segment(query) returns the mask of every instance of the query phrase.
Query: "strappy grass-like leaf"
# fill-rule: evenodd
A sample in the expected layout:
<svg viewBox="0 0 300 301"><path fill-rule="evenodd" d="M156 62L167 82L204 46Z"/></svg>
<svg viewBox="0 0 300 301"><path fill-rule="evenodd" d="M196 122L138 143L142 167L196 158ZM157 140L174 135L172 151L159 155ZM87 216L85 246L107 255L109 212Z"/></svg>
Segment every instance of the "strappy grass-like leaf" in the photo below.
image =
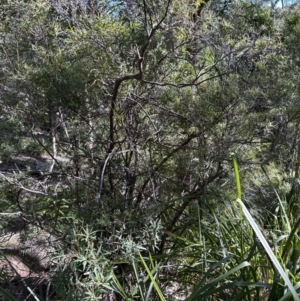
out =
<svg viewBox="0 0 300 301"><path fill-rule="evenodd" d="M151 272L149 268L144 259L140 253L139 251L139 256L142 263L147 272L147 273L151 280L151 282L153 285L161 301L165 301L167 299L165 299L161 290L158 285L157 281L155 280L156 276L156 274L154 275L152 274L153 272L156 273L156 270L155 270ZM149 255L150 261L153 263L151 255Z"/></svg>
<svg viewBox="0 0 300 301"><path fill-rule="evenodd" d="M203 277L199 284L196 287L191 295L185 300L187 301L206 300L203 298L206 298L210 296L212 296L217 292L222 291L227 288L231 288L231 287L235 286L232 282L226 285L227 286L222 285L216 288L215 286L219 284L222 281L226 280L226 278L235 273L241 269L246 267L250 265L250 263L248 262L244 262L233 268L227 272L224 273L219 276L206 284L204 284L206 280L211 274L215 269L224 264L228 261L234 256L230 255L212 266Z"/></svg>
<svg viewBox="0 0 300 301"><path fill-rule="evenodd" d="M14 298L11 294L1 287L0 288L0 292L5 296L11 301L16 301L18 300Z"/></svg>
<svg viewBox="0 0 300 301"><path fill-rule="evenodd" d="M292 284L275 255L264 236L260 230L257 224L252 217L250 213L240 198L241 194L241 187L238 168L237 161L233 155L232 160L236 179L237 189L237 197L238 195L237 201L241 206L244 214L246 218L255 232L255 233L262 244L266 252L283 279L284 279L285 283L288 287L295 301L296 300L300 300L299 296L296 291ZM283 214L285 220L287 225L290 226L288 218L282 202L275 188L274 189L279 201Z"/></svg>

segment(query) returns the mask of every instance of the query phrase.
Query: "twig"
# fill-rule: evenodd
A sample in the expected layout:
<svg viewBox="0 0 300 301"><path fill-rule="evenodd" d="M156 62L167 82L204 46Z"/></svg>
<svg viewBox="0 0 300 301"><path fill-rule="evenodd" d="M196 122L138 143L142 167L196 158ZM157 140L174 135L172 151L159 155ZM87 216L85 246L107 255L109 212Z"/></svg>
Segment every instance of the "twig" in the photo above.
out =
<svg viewBox="0 0 300 301"><path fill-rule="evenodd" d="M34 190L24 187L21 183L16 181L12 181L10 180L1 173L0 172L0 176L4 179L9 183L13 185L15 185L24 190L31 193L45 195L47 196L48 194L43 192Z"/></svg>
<svg viewBox="0 0 300 301"><path fill-rule="evenodd" d="M22 212L20 211L16 212L6 213L0 213L0 216L4 216L17 215L22 215Z"/></svg>

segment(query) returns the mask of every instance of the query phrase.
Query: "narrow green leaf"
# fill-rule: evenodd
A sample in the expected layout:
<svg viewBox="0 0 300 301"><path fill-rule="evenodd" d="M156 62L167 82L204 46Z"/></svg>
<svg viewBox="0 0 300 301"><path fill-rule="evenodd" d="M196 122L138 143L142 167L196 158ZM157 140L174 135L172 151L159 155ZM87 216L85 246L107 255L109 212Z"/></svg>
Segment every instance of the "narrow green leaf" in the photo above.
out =
<svg viewBox="0 0 300 301"><path fill-rule="evenodd" d="M185 300L187 301L191 301L195 300L194 298L202 294L207 291L212 287L221 281L226 279L227 277L241 269L250 265L250 263L248 262L243 262L234 268L216 278L210 282L204 285L203 284L203 280L204 280L208 277L208 273L207 273L196 287L193 292L188 299ZM227 257L222 260L222 261L226 259L227 262L228 258L228 257ZM209 270L209 275L212 271L213 270ZM217 266L214 265L215 269ZM219 264L221 262L218 262L218 266ZM232 256L230 257L231 259L232 257Z"/></svg>
<svg viewBox="0 0 300 301"><path fill-rule="evenodd" d="M290 295L292 295L290 291L289 291L279 300L277 301L282 301L286 300L292 296ZM298 290L300 287L300 282L298 282L294 287L295 290Z"/></svg>
<svg viewBox="0 0 300 301"><path fill-rule="evenodd" d="M300 218L299 218L291 231L289 235L289 237L285 245L282 253L282 254L283 259L285 255L289 253L288 252L292 246L292 241L300 226Z"/></svg>
<svg viewBox="0 0 300 301"><path fill-rule="evenodd" d="M262 233L252 217L250 213L244 204L239 198L238 202L242 207L243 212L247 219L263 246L265 250L283 279L291 292L295 300L300 301L300 299L292 284L290 280L283 269L275 255L270 247Z"/></svg>
<svg viewBox="0 0 300 301"><path fill-rule="evenodd" d="M236 155L232 155L232 157L234 172L236 181L237 191L237 197L238 199L242 199L242 193L240 179L238 167L237 160L235 156Z"/></svg>
<svg viewBox="0 0 300 301"><path fill-rule="evenodd" d="M282 211L284 220L289 232L291 231L291 227L290 223L289 218L283 205L283 203L273 183L267 173L264 167L262 165L261 167L262 171L263 171L271 185L274 191L279 202L280 207Z"/></svg>
<svg viewBox="0 0 300 301"><path fill-rule="evenodd" d="M126 294L122 286L114 273L112 273L114 281L115 281L116 288L118 292L119 293L120 293L125 300L128 301L130 300Z"/></svg>
<svg viewBox="0 0 300 301"><path fill-rule="evenodd" d="M11 301L16 301L18 300L14 298L11 294L1 287L0 288L0 292L4 295Z"/></svg>
<svg viewBox="0 0 300 301"><path fill-rule="evenodd" d="M137 271L136 265L134 259L132 263L132 264L134 272L137 282L138 288L140 293L140 297L142 301L144 301L143 290L141 286L141 284L142 280L141 280Z"/></svg>
<svg viewBox="0 0 300 301"><path fill-rule="evenodd" d="M165 301L165 299L155 279L149 269L141 254L140 253L139 251L138 253L140 258L146 270L148 275L149 275L150 278L161 301Z"/></svg>

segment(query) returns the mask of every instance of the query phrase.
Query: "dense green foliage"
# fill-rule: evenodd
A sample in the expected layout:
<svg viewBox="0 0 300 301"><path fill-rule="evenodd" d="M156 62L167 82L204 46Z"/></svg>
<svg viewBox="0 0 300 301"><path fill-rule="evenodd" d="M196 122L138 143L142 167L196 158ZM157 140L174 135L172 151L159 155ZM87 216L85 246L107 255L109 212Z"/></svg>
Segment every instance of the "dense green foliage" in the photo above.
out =
<svg viewBox="0 0 300 301"><path fill-rule="evenodd" d="M294 285L299 281L300 242L298 237L300 144L299 66L300 14L297 8L276 8L245 1L138 0L112 1L2 0L0 12L0 189L2 213L0 227L3 234L20 231L25 239L42 231L55 238L51 244L56 250L50 254L47 266L33 270L41 285L25 285L24 290L39 300L243 300L289 300L283 282L236 204L235 179L230 156L235 153L240 166L243 200L256 220ZM17 298L16 293L8 284L12 279L4 270L0 274L1 285ZM24 228L16 230L10 225L21 221ZM3 259L8 260L8 256L3 249Z"/></svg>

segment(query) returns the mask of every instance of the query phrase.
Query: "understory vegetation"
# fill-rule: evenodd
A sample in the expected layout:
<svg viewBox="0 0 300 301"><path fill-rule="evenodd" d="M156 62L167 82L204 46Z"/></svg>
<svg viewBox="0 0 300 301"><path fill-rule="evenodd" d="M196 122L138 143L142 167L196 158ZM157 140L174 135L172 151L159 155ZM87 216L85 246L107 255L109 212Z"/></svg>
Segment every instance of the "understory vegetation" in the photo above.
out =
<svg viewBox="0 0 300 301"><path fill-rule="evenodd" d="M91 301L235 300L267 301L300 300L300 241L299 237L300 161L300 13L297 3L285 7L283 2L267 2L204 0L128 0L124 1L22 0L1 0L0 6L0 300ZM259 228L271 249L271 255L252 224ZM273 259L274 254L289 281L282 275Z"/></svg>

